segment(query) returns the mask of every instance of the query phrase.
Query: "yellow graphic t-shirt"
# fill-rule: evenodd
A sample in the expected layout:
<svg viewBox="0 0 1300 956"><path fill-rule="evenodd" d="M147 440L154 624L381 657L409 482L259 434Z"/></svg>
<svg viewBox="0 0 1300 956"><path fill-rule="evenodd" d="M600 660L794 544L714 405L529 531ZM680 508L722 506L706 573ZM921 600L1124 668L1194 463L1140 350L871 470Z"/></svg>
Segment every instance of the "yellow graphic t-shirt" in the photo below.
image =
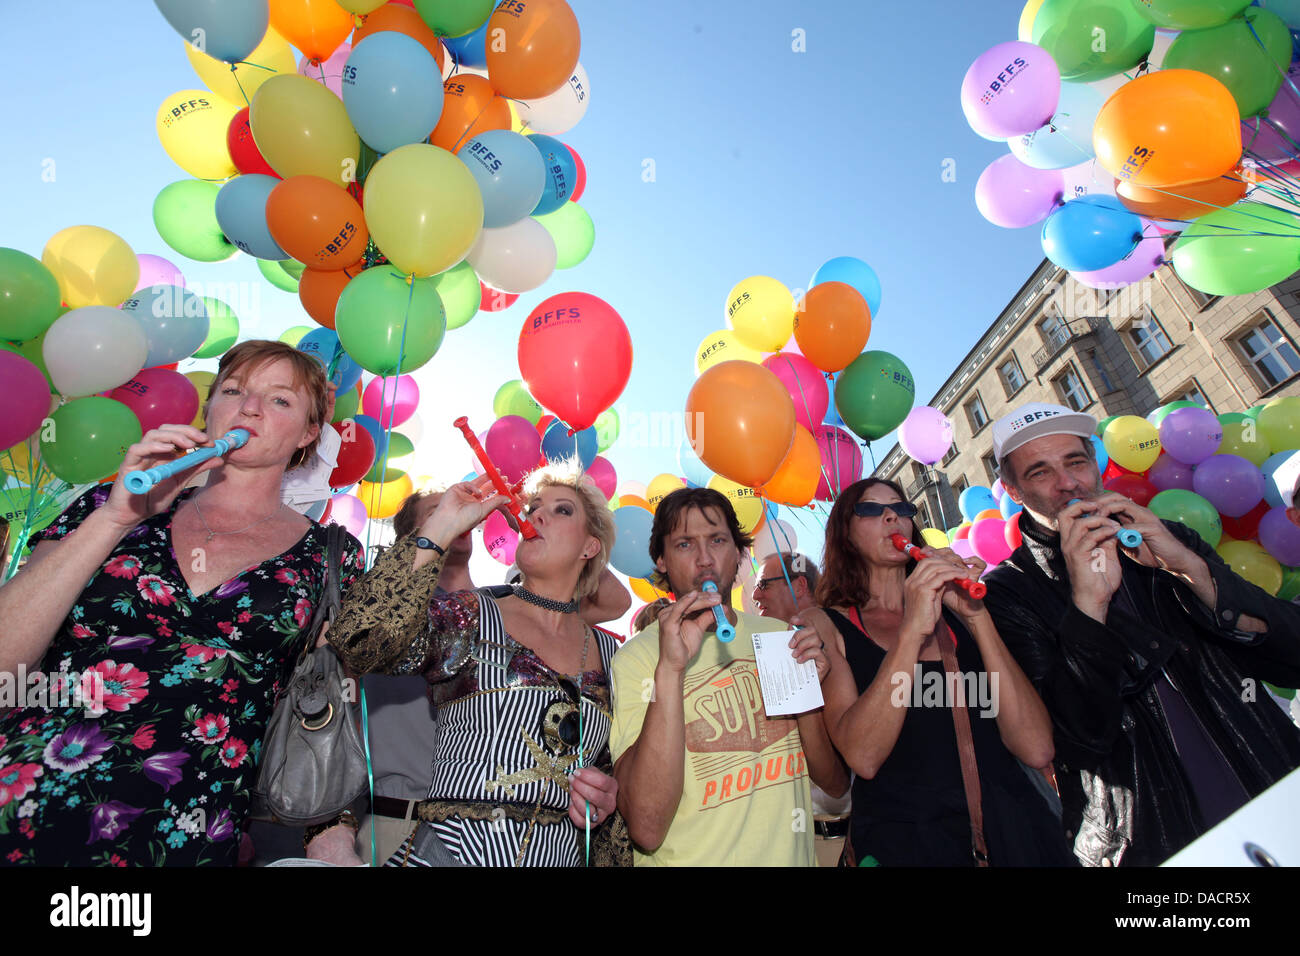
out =
<svg viewBox="0 0 1300 956"><path fill-rule="evenodd" d="M781 621L739 613L735 639L727 644L708 633L684 677L685 769L682 799L663 843L653 854L636 851L634 864L666 866L715 865L760 866L815 866L810 782L795 718L770 719L765 715L751 636L755 632L788 630ZM613 658L614 710L610 746L617 760L639 737L647 708L659 655L659 632L657 622L624 645Z"/></svg>

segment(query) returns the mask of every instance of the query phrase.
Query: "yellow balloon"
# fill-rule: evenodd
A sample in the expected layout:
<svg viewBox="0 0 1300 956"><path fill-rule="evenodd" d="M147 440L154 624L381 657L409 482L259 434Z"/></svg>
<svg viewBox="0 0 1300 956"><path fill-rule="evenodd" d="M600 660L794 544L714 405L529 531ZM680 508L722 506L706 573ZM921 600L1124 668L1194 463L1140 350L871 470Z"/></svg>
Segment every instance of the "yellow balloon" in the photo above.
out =
<svg viewBox="0 0 1300 956"><path fill-rule="evenodd" d="M763 353L744 344L734 330L724 329L706 336L700 343L696 350L695 367L697 376L718 363L735 360L749 361L757 364L761 363L764 357Z"/></svg>
<svg viewBox="0 0 1300 956"><path fill-rule="evenodd" d="M130 246L116 234L100 227L83 225L66 228L55 234L46 244L41 257L42 264L53 274L58 282L62 301L71 308L95 305L117 307L133 293L139 278L139 261Z"/></svg>
<svg viewBox="0 0 1300 956"><path fill-rule="evenodd" d="M482 196L470 169L453 154L429 143L404 145L383 156L372 168L366 180L364 198L365 219L372 239L394 266L403 273L424 277L439 274L464 259L481 232L484 215Z"/></svg>
<svg viewBox="0 0 1300 956"><path fill-rule="evenodd" d="M736 483L721 476L715 476L709 482L707 487L720 492L728 498L736 514L742 530L747 535L752 535L760 526L764 518L765 510L763 499L751 488Z"/></svg>
<svg viewBox="0 0 1300 956"><path fill-rule="evenodd" d="M659 590L649 580L637 578L629 578L629 585L634 595L648 604L661 597L668 597L668 592Z"/></svg>
<svg viewBox="0 0 1300 956"><path fill-rule="evenodd" d="M273 27L268 27L265 37L256 49L243 61L234 65L213 58L198 50L189 43L185 44L187 57L198 78L212 91L238 108L248 105L258 89L274 75L296 73L296 61L290 45Z"/></svg>
<svg viewBox="0 0 1300 956"><path fill-rule="evenodd" d="M396 514L403 502L413 491L413 483L409 474L402 474L399 478L382 483L376 483L361 481L355 493L365 506L367 513L371 519L389 518Z"/></svg>
<svg viewBox="0 0 1300 956"><path fill-rule="evenodd" d="M1245 458L1260 467L1272 453L1272 448L1268 440L1259 429L1256 421L1248 420L1243 422L1231 422L1222 425L1223 437L1216 454L1230 454Z"/></svg>
<svg viewBox="0 0 1300 956"><path fill-rule="evenodd" d="M1032 42L1033 25L1036 17L1045 0L1028 0L1020 16L1018 32L1018 39L1023 42Z"/></svg>
<svg viewBox="0 0 1300 956"><path fill-rule="evenodd" d="M342 100L321 84L296 74L277 74L264 82L253 98L250 108L250 124L256 146L271 167L282 177L305 175L318 176L345 188L356 179L360 141L350 122Z"/></svg>
<svg viewBox="0 0 1300 956"><path fill-rule="evenodd" d="M156 118L156 129L159 140L169 157L192 177L210 181L224 181L238 172L227 148L227 130L239 107L206 90L189 89L179 91L166 98L159 107Z"/></svg>
<svg viewBox="0 0 1300 956"><path fill-rule="evenodd" d="M684 487L685 483L677 476L665 473L657 476L647 485L647 493L646 497L650 504L652 511L657 509L659 502L670 493Z"/></svg>
<svg viewBox="0 0 1300 956"><path fill-rule="evenodd" d="M204 409L209 396L211 387L216 377L215 373L208 371L192 371L183 374L195 387L199 397L199 409L192 423L193 427L202 429L204 425Z"/></svg>
<svg viewBox="0 0 1300 956"><path fill-rule="evenodd" d="M1234 572L1264 590L1271 595L1275 595L1281 587L1283 579L1283 572L1279 563L1259 543L1252 541L1238 541L1225 538L1216 548L1217 552Z"/></svg>
<svg viewBox="0 0 1300 956"><path fill-rule="evenodd" d="M57 478L44 465L39 454L39 430L37 434L0 452L0 485L4 482L6 476L11 476L23 486L43 489Z"/></svg>
<svg viewBox="0 0 1300 956"><path fill-rule="evenodd" d="M1155 426L1145 419L1134 415L1125 415L1113 419L1103 433L1103 442L1108 455L1120 466L1134 472L1145 472L1155 461L1162 449L1158 431Z"/></svg>
<svg viewBox="0 0 1300 956"><path fill-rule="evenodd" d="M1300 396L1284 396L1269 401L1260 412L1257 419L1257 426L1260 434L1269 444L1273 453L1300 448Z"/></svg>
<svg viewBox="0 0 1300 956"><path fill-rule="evenodd" d="M763 352L776 352L786 345L793 333L796 304L792 293L776 279L764 276L753 276L737 284L730 292L726 306L726 314L729 322L743 344Z"/></svg>
<svg viewBox="0 0 1300 956"><path fill-rule="evenodd" d="M946 548L950 546L950 541L948 535L939 529L931 528L926 528L921 531L922 538L927 546L937 549Z"/></svg>

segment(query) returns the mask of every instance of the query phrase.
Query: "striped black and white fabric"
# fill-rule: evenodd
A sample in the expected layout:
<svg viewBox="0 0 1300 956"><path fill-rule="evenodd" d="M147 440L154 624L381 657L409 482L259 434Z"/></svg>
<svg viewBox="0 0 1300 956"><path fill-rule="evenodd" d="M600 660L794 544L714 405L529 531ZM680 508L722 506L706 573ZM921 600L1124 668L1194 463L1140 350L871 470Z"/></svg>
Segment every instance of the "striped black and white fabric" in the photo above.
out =
<svg viewBox="0 0 1300 956"><path fill-rule="evenodd" d="M478 689L464 697L439 703L430 799L454 801L495 802L565 811L569 805L568 776L579 767L576 751L555 753L547 744L541 723L549 707L570 700L559 684L560 675L549 685L526 685L511 664L517 652L530 653L506 634L495 600L480 590L479 637L474 653ZM469 820L456 817L440 823L424 823L460 863L476 866L580 866L585 862L581 832L566 818L552 825L531 824L498 814L492 820ZM581 701L583 766L588 765L608 744L611 712L584 687ZM425 866L438 864L416 850L420 842L413 833L387 864ZM607 682L617 644L612 634L593 627L593 644L602 659Z"/></svg>

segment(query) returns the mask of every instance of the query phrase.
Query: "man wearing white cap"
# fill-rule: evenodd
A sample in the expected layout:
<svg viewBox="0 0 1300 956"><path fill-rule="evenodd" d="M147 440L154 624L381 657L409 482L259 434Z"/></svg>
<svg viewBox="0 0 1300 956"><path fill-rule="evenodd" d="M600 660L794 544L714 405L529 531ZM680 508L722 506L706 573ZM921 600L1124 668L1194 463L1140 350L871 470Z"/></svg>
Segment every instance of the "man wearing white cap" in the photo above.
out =
<svg viewBox="0 0 1300 956"><path fill-rule="evenodd" d="M1300 764L1300 733L1271 702L1259 681L1294 687L1300 680L1300 608L1276 599L1233 573L1197 534L1179 523L1164 521L1122 495L1105 492L1091 442L1096 424L1092 417L1057 405L1028 404L993 423L994 452L1007 493L1025 507L1018 519L1024 543L989 576L986 603L1007 646L1036 687L1053 718L1063 822L1078 858L1086 865L1157 865ZM1141 532L1140 544L1123 548L1116 535L1123 527Z"/></svg>

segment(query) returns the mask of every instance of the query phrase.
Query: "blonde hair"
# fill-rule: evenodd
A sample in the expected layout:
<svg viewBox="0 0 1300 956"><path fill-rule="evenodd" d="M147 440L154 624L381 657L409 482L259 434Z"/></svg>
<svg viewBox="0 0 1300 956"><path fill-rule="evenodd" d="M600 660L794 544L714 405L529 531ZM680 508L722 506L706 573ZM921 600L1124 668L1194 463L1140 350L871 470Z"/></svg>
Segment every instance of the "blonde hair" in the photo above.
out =
<svg viewBox="0 0 1300 956"><path fill-rule="evenodd" d="M595 593L607 564L616 536L614 521L606 500L590 479L586 477L576 464L565 462L544 467L528 476L524 489L524 499L530 498L546 487L566 487L576 492L586 517L586 533L596 538L601 546L599 552L585 561L576 586L574 598L580 600Z"/></svg>

